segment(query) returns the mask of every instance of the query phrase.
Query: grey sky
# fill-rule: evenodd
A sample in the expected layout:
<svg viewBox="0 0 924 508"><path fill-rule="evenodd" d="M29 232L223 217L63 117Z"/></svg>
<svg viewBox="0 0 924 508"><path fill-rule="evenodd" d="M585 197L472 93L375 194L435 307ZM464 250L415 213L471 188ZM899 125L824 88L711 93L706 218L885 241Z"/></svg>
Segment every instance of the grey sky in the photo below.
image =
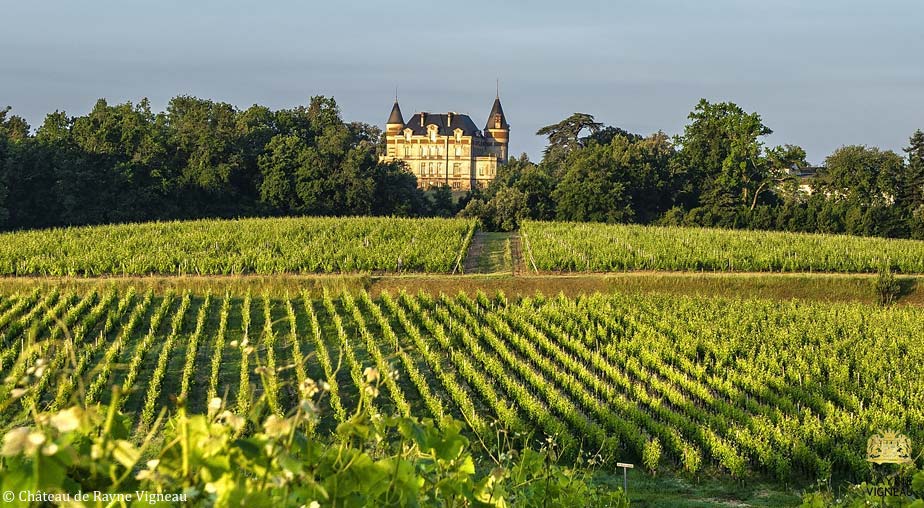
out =
<svg viewBox="0 0 924 508"><path fill-rule="evenodd" d="M7 104L37 127L47 112L60 108L72 114L85 114L100 96L116 103L148 97L159 111L173 95L188 94L229 102L243 108L257 102L277 109L306 103L311 94L333 95L348 119L384 125L397 85L405 115L421 110L465 112L482 126L493 100L496 76L501 79L501 96L511 127L511 153L527 152L537 160L545 143L534 131L578 111L593 114L602 122L645 134L661 129L671 134L679 133L697 99L729 100L761 115L774 132L767 142L801 144L815 163L843 144L867 144L900 151L913 131L924 126L924 3L920 1L788 0L783 1L715 0L472 2L375 2L97 1L3 2L0 6L0 107Z"/></svg>

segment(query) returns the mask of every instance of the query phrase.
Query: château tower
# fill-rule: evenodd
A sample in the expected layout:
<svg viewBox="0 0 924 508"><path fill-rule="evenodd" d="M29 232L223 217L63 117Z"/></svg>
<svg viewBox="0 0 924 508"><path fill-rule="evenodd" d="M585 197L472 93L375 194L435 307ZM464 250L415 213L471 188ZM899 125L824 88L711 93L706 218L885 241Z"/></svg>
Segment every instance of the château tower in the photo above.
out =
<svg viewBox="0 0 924 508"><path fill-rule="evenodd" d="M491 145L491 151L496 154L498 158L505 161L508 157L507 149L509 140L509 125L507 122L498 95L495 99L484 130L486 139L490 141Z"/></svg>
<svg viewBox="0 0 924 508"><path fill-rule="evenodd" d="M396 97L393 107L386 124L386 135L389 136L398 135L404 126L404 120Z"/></svg>

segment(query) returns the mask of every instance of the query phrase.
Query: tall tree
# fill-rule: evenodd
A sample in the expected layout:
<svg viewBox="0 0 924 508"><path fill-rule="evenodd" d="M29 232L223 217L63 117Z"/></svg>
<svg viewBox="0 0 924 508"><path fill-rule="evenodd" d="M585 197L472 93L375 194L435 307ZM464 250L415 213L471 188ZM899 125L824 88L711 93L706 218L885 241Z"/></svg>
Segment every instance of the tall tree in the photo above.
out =
<svg viewBox="0 0 924 508"><path fill-rule="evenodd" d="M897 203L905 210L911 213L924 213L924 210L918 212L924 205L924 132L918 130L909 138L909 144L904 150L907 155L907 162L899 182L900 186Z"/></svg>
<svg viewBox="0 0 924 508"><path fill-rule="evenodd" d="M302 210L295 189L295 179L302 166L308 162L308 144L300 137L292 134L286 135L279 134L273 137L266 146L265 153L259 157L258 165L262 178L260 185L260 199L268 208L283 214L290 214Z"/></svg>
<svg viewBox="0 0 924 508"><path fill-rule="evenodd" d="M767 179L772 178L763 151L763 145L760 138L773 132L762 123L761 117L756 113L747 113L734 103L727 102L714 104L702 99L688 117L692 122L685 127L684 133L678 140L680 147L678 161L691 188L693 198L703 205L716 210L731 207L753 205L755 196L767 185Z"/></svg>
<svg viewBox="0 0 924 508"><path fill-rule="evenodd" d="M5 109L0 109L0 137L10 142L19 142L25 140L30 134L30 127L25 119L17 115L10 114L11 109L8 105Z"/></svg>
<svg viewBox="0 0 924 508"><path fill-rule="evenodd" d="M172 166L178 168L181 196L180 201L189 215L226 215L240 213L239 199L241 195L254 195L254 190L239 188L235 183L248 181L246 164L241 141L242 133L238 121L239 112L230 104L184 96L172 98L167 108L169 142L173 148Z"/></svg>
<svg viewBox="0 0 924 508"><path fill-rule="evenodd" d="M374 195L373 214L380 215L413 216L426 214L423 192L417 188L417 178L400 162L376 163L374 180L376 184Z"/></svg>
<svg viewBox="0 0 924 508"><path fill-rule="evenodd" d="M568 220L587 220L613 222L651 221L670 206L670 160L675 152L666 134L659 132L647 138L630 137L618 135L606 144L591 143L584 148L573 152L565 161L566 170L554 193L557 203L557 217Z"/></svg>
<svg viewBox="0 0 924 508"><path fill-rule="evenodd" d="M164 216L164 194L169 190L168 175L163 174L168 161L166 141L165 116L152 113L148 99L144 99L134 106L131 102L112 105L101 99L87 116L74 117L70 132L70 139L77 153L75 157L87 163L72 165L64 163L60 169L69 172L79 183L78 188L98 187L96 192L84 194L74 192L68 187L60 191L71 195L65 200L72 207L65 212L72 217L83 217L79 222L117 222Z"/></svg>
<svg viewBox="0 0 924 508"><path fill-rule="evenodd" d="M618 138L613 141L613 146L594 143L584 149L573 151L565 161L566 170L553 195L557 203L557 217L562 220L581 221L622 222L632 221L635 215L631 205L631 193L626 177L625 157L629 142L624 138Z"/></svg>
<svg viewBox="0 0 924 508"><path fill-rule="evenodd" d="M575 113L567 118L557 123L540 128L536 134L548 138L548 144L544 151L544 162L554 167L572 151L585 145L580 134L587 129L592 136L603 128L603 124L595 121L593 115L582 113Z"/></svg>
<svg viewBox="0 0 924 508"><path fill-rule="evenodd" d="M56 112L48 115L36 134L15 145L9 145L5 167L8 181L8 209L9 215L8 226L12 228L37 228L61 225L61 201L55 192L58 181L55 165L59 151L66 150L70 121L65 113Z"/></svg>
<svg viewBox="0 0 924 508"><path fill-rule="evenodd" d="M12 118L7 118L10 108L8 107L0 111L0 230L5 228L9 218L8 204L9 184L9 179L7 166L6 162L8 157L9 145L12 141L11 128L11 122ZM28 127L26 131L28 134Z"/></svg>

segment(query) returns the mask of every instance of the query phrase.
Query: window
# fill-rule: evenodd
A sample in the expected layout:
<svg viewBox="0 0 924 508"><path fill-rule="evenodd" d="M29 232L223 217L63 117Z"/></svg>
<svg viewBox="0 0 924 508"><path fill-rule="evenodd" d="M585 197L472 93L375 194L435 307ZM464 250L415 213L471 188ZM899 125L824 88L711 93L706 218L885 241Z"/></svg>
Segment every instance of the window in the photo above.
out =
<svg viewBox="0 0 924 508"><path fill-rule="evenodd" d="M423 177L426 173L426 164L424 163L420 163L419 171L419 175Z"/></svg>
<svg viewBox="0 0 924 508"><path fill-rule="evenodd" d="M462 151L461 146L457 145L455 147L455 155L456 157L460 157L462 153Z"/></svg>
<svg viewBox="0 0 924 508"><path fill-rule="evenodd" d="M459 163L454 163L453 166L453 174L456 178L461 176L461 164Z"/></svg>
<svg viewBox="0 0 924 508"><path fill-rule="evenodd" d="M405 145L404 150L404 156L406 157L410 156L411 150L409 145Z"/></svg>
<svg viewBox="0 0 924 508"><path fill-rule="evenodd" d="M483 165L479 165L478 168L478 172L479 176L484 176L484 167Z"/></svg>
<svg viewBox="0 0 924 508"><path fill-rule="evenodd" d="M432 175L434 174L434 169L433 164L431 161L428 165L429 174Z"/></svg>
<svg viewBox="0 0 924 508"><path fill-rule="evenodd" d="M437 153L441 158L443 155L443 146L441 145L440 144L437 148Z"/></svg>
<svg viewBox="0 0 924 508"><path fill-rule="evenodd" d="M442 163L438 163L437 165L438 175L442 175L443 173L443 168Z"/></svg>

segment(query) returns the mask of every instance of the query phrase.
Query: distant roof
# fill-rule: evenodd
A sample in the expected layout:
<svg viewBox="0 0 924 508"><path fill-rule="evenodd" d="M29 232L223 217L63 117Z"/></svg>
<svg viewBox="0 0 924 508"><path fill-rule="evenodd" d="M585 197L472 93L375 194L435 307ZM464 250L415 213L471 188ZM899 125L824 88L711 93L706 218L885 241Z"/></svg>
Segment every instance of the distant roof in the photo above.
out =
<svg viewBox="0 0 924 508"><path fill-rule="evenodd" d="M816 176L820 172L824 171L824 166L808 166L800 168L790 168L790 174L797 177L802 178L810 178Z"/></svg>
<svg viewBox="0 0 924 508"><path fill-rule="evenodd" d="M498 96L494 102L491 111L488 116L488 118L485 129L493 128L494 121L495 115L500 115L501 123L502 128L506 129L509 128L509 124L507 122Z"/></svg>
<svg viewBox="0 0 924 508"><path fill-rule="evenodd" d="M397 100L396 100L387 121L387 124L404 124L403 117L399 106Z"/></svg>
<svg viewBox="0 0 924 508"><path fill-rule="evenodd" d="M427 135L427 125L434 124L438 126L438 134L443 136L450 135L457 129L461 129L464 135L477 136L481 135L480 131L468 115L455 113L438 114L424 113L416 113L405 124L405 129L411 129L413 135ZM421 125L421 115L424 115L424 126ZM451 122L448 120L451 114Z"/></svg>

